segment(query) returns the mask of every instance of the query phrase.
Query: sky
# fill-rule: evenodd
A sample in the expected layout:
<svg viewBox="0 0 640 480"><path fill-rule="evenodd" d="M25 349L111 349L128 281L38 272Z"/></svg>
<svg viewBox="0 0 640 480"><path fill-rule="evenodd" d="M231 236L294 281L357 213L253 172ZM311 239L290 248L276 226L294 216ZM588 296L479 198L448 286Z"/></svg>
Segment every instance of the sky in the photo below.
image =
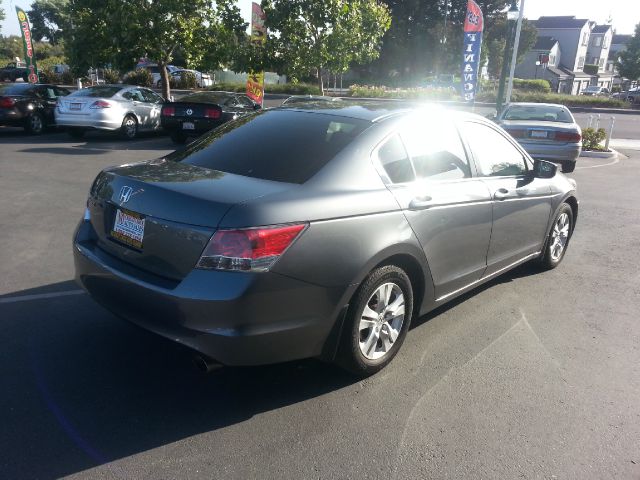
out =
<svg viewBox="0 0 640 480"><path fill-rule="evenodd" d="M572 15L603 23L611 16L613 26L619 34L633 34L636 23L640 23L640 0L524 0L524 14L526 18L535 19L544 15ZM19 6L28 11L32 0L1 0L2 6L7 17L3 23L1 31L2 35L19 34L18 24L15 12L15 6ZM250 21L251 0L238 0L238 4L246 21Z"/></svg>

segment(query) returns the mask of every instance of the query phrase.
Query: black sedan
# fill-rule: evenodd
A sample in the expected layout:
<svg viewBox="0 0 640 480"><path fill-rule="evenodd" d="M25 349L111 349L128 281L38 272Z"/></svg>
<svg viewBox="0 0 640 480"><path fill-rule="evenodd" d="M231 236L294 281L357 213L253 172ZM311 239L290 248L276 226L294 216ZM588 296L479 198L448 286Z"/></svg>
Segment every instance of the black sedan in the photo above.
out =
<svg viewBox="0 0 640 480"><path fill-rule="evenodd" d="M230 120L238 118L261 108L259 104L252 101L247 95L230 92L198 92L183 97L178 101L165 104L162 109L161 122L163 129L169 132L173 141L177 143L185 143L188 136L198 136Z"/></svg>
<svg viewBox="0 0 640 480"><path fill-rule="evenodd" d="M40 134L48 126L55 124L54 113L58 98L70 94L69 90L55 85L43 84L25 84L0 85L0 125L23 127L30 134Z"/></svg>

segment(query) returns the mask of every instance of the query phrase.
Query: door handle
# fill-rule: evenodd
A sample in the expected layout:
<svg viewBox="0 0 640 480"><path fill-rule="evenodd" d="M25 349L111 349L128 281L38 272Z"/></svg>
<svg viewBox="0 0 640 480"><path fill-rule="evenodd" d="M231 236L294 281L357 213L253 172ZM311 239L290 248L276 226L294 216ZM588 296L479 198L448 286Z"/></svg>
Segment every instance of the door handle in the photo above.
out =
<svg viewBox="0 0 640 480"><path fill-rule="evenodd" d="M411 200L409 204L409 210L417 210L426 209L432 206L432 197L427 195L423 195L425 196L416 197Z"/></svg>
<svg viewBox="0 0 640 480"><path fill-rule="evenodd" d="M509 192L507 189L503 188L500 188L494 192L494 199L499 200L503 200L508 197Z"/></svg>

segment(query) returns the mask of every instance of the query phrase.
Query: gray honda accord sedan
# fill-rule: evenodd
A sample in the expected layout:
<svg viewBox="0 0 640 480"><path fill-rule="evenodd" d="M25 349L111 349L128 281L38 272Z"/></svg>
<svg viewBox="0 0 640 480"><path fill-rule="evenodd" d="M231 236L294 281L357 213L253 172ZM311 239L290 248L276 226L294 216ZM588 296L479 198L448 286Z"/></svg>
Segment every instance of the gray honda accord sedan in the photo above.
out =
<svg viewBox="0 0 640 480"><path fill-rule="evenodd" d="M557 171L555 164L533 159L500 127L475 115L404 104L338 102L268 109L228 123L164 158L104 169L91 186L86 211L73 238L77 282L99 303L125 319L198 351L206 365L255 365L311 357L332 361L365 376L381 369L398 353L412 319L527 261L536 261L545 268L555 268L563 259L579 213L575 182Z"/></svg>

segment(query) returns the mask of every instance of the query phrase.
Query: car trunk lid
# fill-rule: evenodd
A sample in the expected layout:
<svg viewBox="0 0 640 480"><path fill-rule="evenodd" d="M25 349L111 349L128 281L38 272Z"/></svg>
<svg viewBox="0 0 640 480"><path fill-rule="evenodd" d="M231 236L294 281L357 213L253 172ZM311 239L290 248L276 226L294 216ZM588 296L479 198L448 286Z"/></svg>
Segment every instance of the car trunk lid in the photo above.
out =
<svg viewBox="0 0 640 480"><path fill-rule="evenodd" d="M578 143L580 140L580 132L578 128L575 124L560 122L541 122L519 121L503 121L500 125L518 141L553 144L554 143Z"/></svg>

